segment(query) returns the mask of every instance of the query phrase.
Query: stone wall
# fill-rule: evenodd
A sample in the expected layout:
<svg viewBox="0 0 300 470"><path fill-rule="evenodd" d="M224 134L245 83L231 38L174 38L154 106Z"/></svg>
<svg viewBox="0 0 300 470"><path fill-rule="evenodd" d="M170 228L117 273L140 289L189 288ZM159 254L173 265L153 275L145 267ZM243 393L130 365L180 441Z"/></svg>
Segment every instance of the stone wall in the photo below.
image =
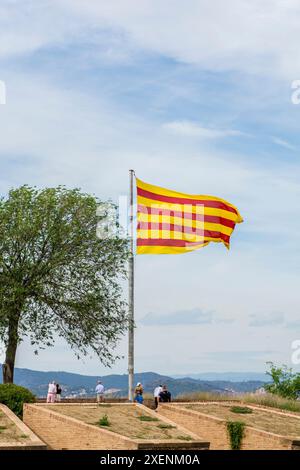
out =
<svg viewBox="0 0 300 470"><path fill-rule="evenodd" d="M223 450L230 450L230 444L226 426L226 421L222 419L213 416L209 416L200 412L192 410L188 410L178 404L160 404L158 410L159 415L166 417L192 431L206 440L210 441L210 449ZM257 429L252 427L246 426L245 433L242 444L242 450L296 450L300 446L299 442L282 436Z"/></svg>
<svg viewBox="0 0 300 470"><path fill-rule="evenodd" d="M18 428L20 432L28 437L26 442L15 443L11 444L7 443L0 443L0 451L5 450L46 450L46 444L39 439L37 435L36 435L4 404L0 404L0 408L1 412L5 414L10 421Z"/></svg>
<svg viewBox="0 0 300 470"><path fill-rule="evenodd" d="M45 408L42 404L24 404L23 421L47 444L49 449L96 450L119 450L146 449L176 449L181 450L192 449L207 450L209 447L209 443L199 439L196 435L186 430L183 430L193 437L193 441L184 442L160 440L151 441L143 440L143 442L123 436L105 429L90 425L76 419ZM144 407L145 412L157 417L156 413ZM123 404L117 404L114 406L137 406L141 407L143 405ZM77 404L77 406L91 406L88 404ZM165 422L170 423L168 419L162 418ZM54 406L58 407L61 405L57 404Z"/></svg>
<svg viewBox="0 0 300 470"><path fill-rule="evenodd" d="M45 441L50 449L72 449L76 450L80 449L87 450L100 449L98 450L117 449L137 449L137 445L131 440L111 432L82 422L36 405L25 404L23 416L24 421L41 439Z"/></svg>

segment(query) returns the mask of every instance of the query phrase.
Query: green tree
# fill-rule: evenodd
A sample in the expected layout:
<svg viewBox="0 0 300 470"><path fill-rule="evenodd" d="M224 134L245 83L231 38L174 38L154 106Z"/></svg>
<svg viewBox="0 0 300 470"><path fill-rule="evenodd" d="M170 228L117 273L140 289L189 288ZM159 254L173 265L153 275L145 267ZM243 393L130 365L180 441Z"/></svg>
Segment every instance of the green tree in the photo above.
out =
<svg viewBox="0 0 300 470"><path fill-rule="evenodd" d="M268 362L270 369L267 373L272 379L272 383L264 385L267 392L286 398L296 399L300 391L300 373L293 373L292 369L287 367L286 365L279 367L275 365L271 362Z"/></svg>
<svg viewBox="0 0 300 470"><path fill-rule="evenodd" d="M101 218L97 213L97 209L102 203L92 196L82 193L77 189L69 190L64 187L52 188L40 190L26 186L9 191L8 197L0 199L0 338L4 344L6 352L5 362L3 366L3 383L12 383L17 346L24 337L28 336L36 354L39 348L52 346L57 336L64 338L78 356L95 352L103 364L110 365L116 358L114 351L117 342L128 326L126 306L122 298L121 280L126 274L126 263L128 256L127 240L115 237L100 239L96 236L97 224Z"/></svg>

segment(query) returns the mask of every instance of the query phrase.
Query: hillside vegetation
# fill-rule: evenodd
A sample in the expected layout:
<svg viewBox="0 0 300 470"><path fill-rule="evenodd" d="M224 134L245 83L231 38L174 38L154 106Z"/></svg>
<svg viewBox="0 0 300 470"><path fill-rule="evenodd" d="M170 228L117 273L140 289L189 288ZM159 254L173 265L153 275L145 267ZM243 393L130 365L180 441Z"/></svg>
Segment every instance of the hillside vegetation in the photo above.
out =
<svg viewBox="0 0 300 470"><path fill-rule="evenodd" d="M247 394L239 394L232 396L225 395L213 393L201 392L195 392L197 393L186 394L182 394L177 397L177 401L203 402L216 401L222 401L226 402L231 401L243 403L248 404L271 407L292 412L296 412L300 413L300 401L293 400L280 397L269 393L265 394L255 394L251 393Z"/></svg>

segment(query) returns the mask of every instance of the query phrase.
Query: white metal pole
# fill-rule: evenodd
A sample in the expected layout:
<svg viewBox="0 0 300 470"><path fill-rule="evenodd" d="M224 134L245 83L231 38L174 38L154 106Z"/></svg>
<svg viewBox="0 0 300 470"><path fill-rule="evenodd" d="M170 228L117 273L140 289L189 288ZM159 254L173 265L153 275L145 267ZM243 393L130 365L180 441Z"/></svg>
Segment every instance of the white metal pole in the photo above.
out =
<svg viewBox="0 0 300 470"><path fill-rule="evenodd" d="M134 330L134 232L133 221L134 217L133 208L133 194L134 174L134 170L129 170L130 188L130 204L129 223L130 227L129 231L130 241L130 248L128 272L129 286L129 296L128 300L129 314L128 347L128 399L132 402L134 398Z"/></svg>

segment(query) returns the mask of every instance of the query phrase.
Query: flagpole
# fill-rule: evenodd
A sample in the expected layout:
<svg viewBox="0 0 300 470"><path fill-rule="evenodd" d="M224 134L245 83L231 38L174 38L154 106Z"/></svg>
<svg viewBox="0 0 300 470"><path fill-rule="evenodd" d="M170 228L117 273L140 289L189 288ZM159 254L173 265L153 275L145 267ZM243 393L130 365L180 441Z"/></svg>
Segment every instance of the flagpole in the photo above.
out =
<svg viewBox="0 0 300 470"><path fill-rule="evenodd" d="M129 282L128 285L129 291L128 296L129 318L128 343L128 397L129 401L133 402L134 396L134 386L133 382L134 378L134 232L133 221L134 217L133 204L133 196L134 174L134 170L129 170L130 194L130 202L129 225L129 234L130 240L128 268L128 278Z"/></svg>

